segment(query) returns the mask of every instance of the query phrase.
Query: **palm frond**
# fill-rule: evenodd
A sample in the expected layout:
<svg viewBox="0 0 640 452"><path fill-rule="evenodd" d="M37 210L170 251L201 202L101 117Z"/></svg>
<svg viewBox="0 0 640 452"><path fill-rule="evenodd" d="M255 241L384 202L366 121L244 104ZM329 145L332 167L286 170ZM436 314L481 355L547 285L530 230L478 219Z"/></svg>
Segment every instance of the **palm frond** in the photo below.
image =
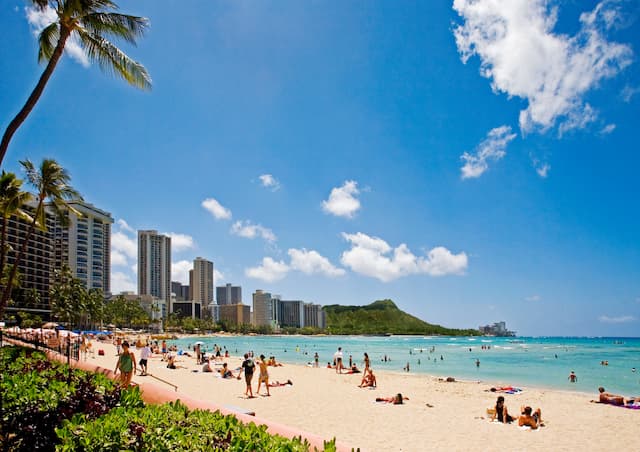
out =
<svg viewBox="0 0 640 452"><path fill-rule="evenodd" d="M114 13L96 12L84 16L80 18L81 25L90 33L95 36L101 36L105 35L122 39L130 43L135 45L137 38L143 36L150 23L147 18L129 15Z"/></svg>
<svg viewBox="0 0 640 452"><path fill-rule="evenodd" d="M151 81L150 76L142 64L133 60L118 48L102 37L89 33L85 30L77 30L79 36L90 59L97 62L103 71L114 74L119 76L135 87L142 89L151 89Z"/></svg>
<svg viewBox="0 0 640 452"><path fill-rule="evenodd" d="M42 30L39 36L39 43L38 62L42 63L50 59L60 37L60 30L58 22L53 22Z"/></svg>
<svg viewBox="0 0 640 452"><path fill-rule="evenodd" d="M31 0L31 1L36 8L42 11L43 10L48 6L49 2L49 0Z"/></svg>

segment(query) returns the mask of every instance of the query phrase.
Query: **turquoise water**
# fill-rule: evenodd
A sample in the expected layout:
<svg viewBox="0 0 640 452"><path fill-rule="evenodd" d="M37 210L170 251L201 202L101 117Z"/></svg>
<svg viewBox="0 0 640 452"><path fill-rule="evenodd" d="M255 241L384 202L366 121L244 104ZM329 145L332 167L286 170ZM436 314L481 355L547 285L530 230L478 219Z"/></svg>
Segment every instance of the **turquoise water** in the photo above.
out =
<svg viewBox="0 0 640 452"><path fill-rule="evenodd" d="M523 338L467 337L431 337L401 336L381 337L359 336L239 336L186 338L172 342L186 350L196 340L204 341L204 349L211 351L215 344L226 347L232 355L253 351L255 355L274 356L283 363L305 364L313 361L314 352L319 354L321 366L326 366L339 346L343 349L346 364L350 354L361 369L364 352L368 352L373 369L402 372L405 365L409 362L411 373L445 377L452 376L458 379L491 382L516 386L532 386L586 392L596 394L598 386L604 386L608 391L630 396L640 396L640 338L583 338L563 337ZM568 382L569 372L574 370L579 380L575 383ZM606 359L608 366L600 365ZM482 346L491 348L483 350Z"/></svg>

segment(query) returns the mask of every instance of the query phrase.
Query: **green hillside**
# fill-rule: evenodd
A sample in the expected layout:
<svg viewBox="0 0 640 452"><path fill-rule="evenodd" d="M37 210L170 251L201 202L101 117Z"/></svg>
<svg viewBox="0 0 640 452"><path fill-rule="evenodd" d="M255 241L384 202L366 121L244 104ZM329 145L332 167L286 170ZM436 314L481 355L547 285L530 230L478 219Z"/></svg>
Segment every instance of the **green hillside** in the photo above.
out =
<svg viewBox="0 0 640 452"><path fill-rule="evenodd" d="M421 320L398 309L393 300L379 300L365 306L354 306L328 305L323 308L326 314L327 331L333 334L418 334L431 335L435 334L442 335L479 335L479 330L463 330L446 328L439 325L430 324Z"/></svg>

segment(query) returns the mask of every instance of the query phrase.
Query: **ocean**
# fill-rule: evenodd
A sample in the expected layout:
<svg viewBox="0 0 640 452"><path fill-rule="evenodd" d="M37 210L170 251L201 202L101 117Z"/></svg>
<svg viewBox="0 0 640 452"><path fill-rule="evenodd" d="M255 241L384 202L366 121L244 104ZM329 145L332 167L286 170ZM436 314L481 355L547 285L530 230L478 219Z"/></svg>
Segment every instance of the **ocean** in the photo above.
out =
<svg viewBox="0 0 640 452"><path fill-rule="evenodd" d="M598 386L604 386L607 391L629 396L640 396L640 338L523 337L513 338L485 337L395 336L213 336L191 337L173 341L180 349L188 350L195 341L202 341L204 350L212 351L215 343L229 350L232 355L253 351L255 355L275 356L281 363L310 364L317 351L321 367L326 367L338 347L343 347L344 361L348 365L350 355L359 368L363 368L363 353L368 352L372 368L401 373L408 363L410 373L428 376L451 377L462 380L493 382L497 384L519 387L527 386L584 392L596 395ZM577 382L571 383L568 377L572 370L577 376Z"/></svg>

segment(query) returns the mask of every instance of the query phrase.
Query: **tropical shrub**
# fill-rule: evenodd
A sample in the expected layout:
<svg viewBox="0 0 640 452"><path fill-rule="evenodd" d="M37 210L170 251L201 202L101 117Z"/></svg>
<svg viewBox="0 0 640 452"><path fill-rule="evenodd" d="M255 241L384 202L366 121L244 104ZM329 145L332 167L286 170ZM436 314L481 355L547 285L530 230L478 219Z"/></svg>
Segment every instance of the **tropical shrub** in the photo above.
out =
<svg viewBox="0 0 640 452"><path fill-rule="evenodd" d="M24 451L33 449L53 451L58 441L55 430L62 422L78 413L83 413L87 419L94 419L106 413L111 409L118 405L142 406L142 401L137 388L122 392L116 384L102 374L90 373L75 369L70 373L67 364L49 361L43 353L16 347L2 347L0 357L2 376L0 383L0 392L2 403L0 407L0 415L3 427L0 433L0 442L7 451Z"/></svg>
<svg viewBox="0 0 640 452"><path fill-rule="evenodd" d="M133 451L308 451L310 447L307 441L300 438L290 439L267 433L265 425L244 424L233 416L204 410L190 410L179 401L158 406L149 405L141 408L117 407L105 415L90 421L83 415L77 415L64 422L64 426L56 431L61 441L56 450L60 452L97 452L129 450ZM325 442L324 451L335 451L335 441Z"/></svg>

